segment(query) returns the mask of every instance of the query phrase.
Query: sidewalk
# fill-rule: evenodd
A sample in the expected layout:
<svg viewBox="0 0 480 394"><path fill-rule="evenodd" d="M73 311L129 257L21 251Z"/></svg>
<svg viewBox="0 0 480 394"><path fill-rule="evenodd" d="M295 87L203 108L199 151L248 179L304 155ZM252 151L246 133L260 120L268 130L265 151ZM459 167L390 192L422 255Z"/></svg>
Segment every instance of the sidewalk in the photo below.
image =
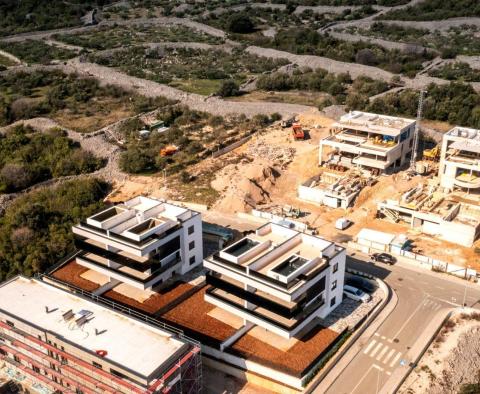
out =
<svg viewBox="0 0 480 394"><path fill-rule="evenodd" d="M398 300L396 293L387 285L383 281L382 282L388 290L387 299L386 303L383 308L373 320L370 324L368 320L363 327L364 331L361 333L362 327L358 329L359 335L356 339L354 334L350 341L351 345L339 360L335 362L335 357L331 360L336 365L327 374L325 377L318 382L312 382L311 386L304 391L307 393L316 393L320 394L325 393L328 389L336 380L369 340L396 307Z"/></svg>
<svg viewBox="0 0 480 394"><path fill-rule="evenodd" d="M418 363L442 327L445 320L450 317L454 309L447 311L439 311L435 317L431 321L427 327L411 348L406 354L404 358L407 362L407 364L396 369L381 389L380 394L386 394L395 393L400 387Z"/></svg>

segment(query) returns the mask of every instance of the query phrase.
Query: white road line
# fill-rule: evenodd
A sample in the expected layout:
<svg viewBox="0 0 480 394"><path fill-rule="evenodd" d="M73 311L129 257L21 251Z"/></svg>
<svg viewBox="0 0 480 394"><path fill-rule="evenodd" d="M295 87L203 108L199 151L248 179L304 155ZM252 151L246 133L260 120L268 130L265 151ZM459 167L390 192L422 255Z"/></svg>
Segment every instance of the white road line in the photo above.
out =
<svg viewBox="0 0 480 394"><path fill-rule="evenodd" d="M367 346L365 350L364 349L364 354L367 354L374 345L375 345L376 341L377 340L372 340Z"/></svg>
<svg viewBox="0 0 480 394"><path fill-rule="evenodd" d="M385 336L381 336L382 340L386 340L386 337Z"/></svg>
<svg viewBox="0 0 480 394"><path fill-rule="evenodd" d="M386 345L380 352L376 358L377 361L379 361L384 355L388 350L389 349Z"/></svg>
<svg viewBox="0 0 480 394"><path fill-rule="evenodd" d="M381 371L385 370L381 367L375 364L372 365L372 366L377 369Z"/></svg>
<svg viewBox="0 0 480 394"><path fill-rule="evenodd" d="M352 389L351 393L353 394L363 381L365 378L370 372L373 367L371 365L370 367L358 382L354 388Z"/></svg>
<svg viewBox="0 0 480 394"><path fill-rule="evenodd" d="M372 357L373 358L378 351L379 351L381 347L382 349L383 344L382 343L378 343L378 344L374 349L370 355L370 357Z"/></svg>
<svg viewBox="0 0 480 394"><path fill-rule="evenodd" d="M395 357L394 357L389 365L391 367L393 367L400 357L401 356L401 352L398 352Z"/></svg>
<svg viewBox="0 0 480 394"><path fill-rule="evenodd" d="M377 333L374 333L375 336L379 336L381 334Z"/></svg>
<svg viewBox="0 0 480 394"><path fill-rule="evenodd" d="M391 336L394 338L398 338L398 336L400 333L410 321L413 317L423 305L424 304L422 301L412 313L409 317L403 324L395 335Z"/></svg>
<svg viewBox="0 0 480 394"><path fill-rule="evenodd" d="M386 374L390 376L391 374L391 372L387 371Z"/></svg>
<svg viewBox="0 0 480 394"><path fill-rule="evenodd" d="M387 363L391 357L392 357L396 350L395 349L391 349L391 350L386 356L383 360L382 362L386 364L387 364Z"/></svg>

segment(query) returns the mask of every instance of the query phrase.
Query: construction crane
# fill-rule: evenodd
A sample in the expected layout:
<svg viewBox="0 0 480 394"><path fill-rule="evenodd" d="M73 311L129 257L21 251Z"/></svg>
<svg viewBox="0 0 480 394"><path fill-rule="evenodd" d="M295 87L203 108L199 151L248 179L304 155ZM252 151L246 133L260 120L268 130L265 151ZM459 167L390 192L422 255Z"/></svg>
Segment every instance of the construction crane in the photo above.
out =
<svg viewBox="0 0 480 394"><path fill-rule="evenodd" d="M424 102L424 97L426 93L425 89L420 91L418 106L417 111L417 116L414 133L413 139L413 143L412 154L410 164L410 172L415 174L416 168L416 164L418 145L419 139L420 125L420 121L422 117L423 106Z"/></svg>

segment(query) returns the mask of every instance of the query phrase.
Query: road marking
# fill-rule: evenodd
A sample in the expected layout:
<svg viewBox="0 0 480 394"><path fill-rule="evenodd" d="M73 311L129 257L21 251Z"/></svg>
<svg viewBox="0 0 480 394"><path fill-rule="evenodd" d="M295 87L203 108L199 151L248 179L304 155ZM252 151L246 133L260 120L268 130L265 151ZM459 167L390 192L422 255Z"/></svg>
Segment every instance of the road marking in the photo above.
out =
<svg viewBox="0 0 480 394"><path fill-rule="evenodd" d="M356 390L358 388L365 378L370 372L372 370L373 366L370 366L368 370L366 372L358 382L352 390L351 393L354 393Z"/></svg>
<svg viewBox="0 0 480 394"><path fill-rule="evenodd" d="M379 336L381 334L377 333L374 333L375 336Z"/></svg>
<svg viewBox="0 0 480 394"><path fill-rule="evenodd" d="M378 343L378 344L374 349L370 355L371 358L372 356L372 359L375 355L380 349L383 345L382 343Z"/></svg>
<svg viewBox="0 0 480 394"><path fill-rule="evenodd" d="M445 290L445 288L441 286L434 286L438 289Z"/></svg>
<svg viewBox="0 0 480 394"><path fill-rule="evenodd" d="M423 302L422 301L412 313L409 317L403 324L400 328L398 332L394 335L393 334L393 338L398 338L398 336L400 333L410 321L413 317L423 305L425 303Z"/></svg>
<svg viewBox="0 0 480 394"><path fill-rule="evenodd" d="M385 370L381 367L375 364L372 365L372 366L377 369L381 371Z"/></svg>
<svg viewBox="0 0 480 394"><path fill-rule="evenodd" d="M382 340L386 340L386 337L385 336L381 336Z"/></svg>
<svg viewBox="0 0 480 394"><path fill-rule="evenodd" d="M394 357L389 365L391 367L393 367L397 361L400 357L401 356L401 352L398 352L395 357Z"/></svg>
<svg viewBox="0 0 480 394"><path fill-rule="evenodd" d="M374 345L375 345L376 341L377 340L372 340L368 345L366 349L364 350L364 354L367 354Z"/></svg>
<svg viewBox="0 0 480 394"><path fill-rule="evenodd" d="M392 357L396 350L395 349L391 349L391 350L386 356L382 362L386 364L387 364L387 363L391 357Z"/></svg>
<svg viewBox="0 0 480 394"><path fill-rule="evenodd" d="M379 361L389 349L388 346L385 346L380 352L376 358L377 361Z"/></svg>

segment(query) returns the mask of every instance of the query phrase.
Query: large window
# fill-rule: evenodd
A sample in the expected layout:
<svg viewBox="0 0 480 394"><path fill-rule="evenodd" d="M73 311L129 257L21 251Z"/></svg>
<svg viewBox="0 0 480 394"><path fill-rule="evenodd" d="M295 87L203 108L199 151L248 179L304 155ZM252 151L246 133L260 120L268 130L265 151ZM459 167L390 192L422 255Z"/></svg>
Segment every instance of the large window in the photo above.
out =
<svg viewBox="0 0 480 394"><path fill-rule="evenodd" d="M192 240L189 244L189 250L193 250L195 247L195 242L193 241Z"/></svg>
<svg viewBox="0 0 480 394"><path fill-rule="evenodd" d="M189 226L188 229L188 235L190 235L194 233L194 226L192 225L193 226Z"/></svg>
<svg viewBox="0 0 480 394"><path fill-rule="evenodd" d="M333 267L333 273L336 273L338 270L338 263L335 263Z"/></svg>
<svg viewBox="0 0 480 394"><path fill-rule="evenodd" d="M176 251L180 249L180 236L178 236L164 244L157 249L158 253L159 260L161 260Z"/></svg>
<svg viewBox="0 0 480 394"><path fill-rule="evenodd" d="M330 305L331 307L335 305L336 301L336 299L334 296L331 300Z"/></svg>

